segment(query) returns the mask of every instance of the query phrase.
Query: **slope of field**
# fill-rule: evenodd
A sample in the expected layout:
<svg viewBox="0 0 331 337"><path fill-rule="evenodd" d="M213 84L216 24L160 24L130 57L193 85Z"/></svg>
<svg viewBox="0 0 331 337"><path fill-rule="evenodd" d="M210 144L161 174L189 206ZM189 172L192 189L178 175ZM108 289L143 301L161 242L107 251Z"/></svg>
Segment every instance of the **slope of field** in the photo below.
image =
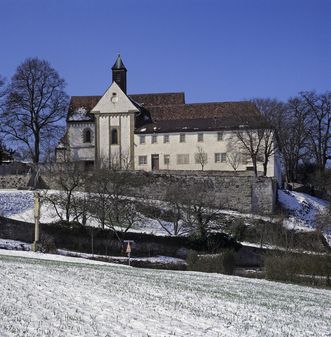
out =
<svg viewBox="0 0 331 337"><path fill-rule="evenodd" d="M82 337L101 336L142 336L205 336L209 337L226 336L232 337L241 336L296 336L305 337L312 336L329 337L331 329L331 291L271 282L220 275L189 272L174 272L158 270L146 270L114 265L78 263L72 258L67 263L63 256L60 261L50 261L0 255L0 336L5 337L31 336L35 337L78 336ZM48 257L56 260L60 257Z"/></svg>

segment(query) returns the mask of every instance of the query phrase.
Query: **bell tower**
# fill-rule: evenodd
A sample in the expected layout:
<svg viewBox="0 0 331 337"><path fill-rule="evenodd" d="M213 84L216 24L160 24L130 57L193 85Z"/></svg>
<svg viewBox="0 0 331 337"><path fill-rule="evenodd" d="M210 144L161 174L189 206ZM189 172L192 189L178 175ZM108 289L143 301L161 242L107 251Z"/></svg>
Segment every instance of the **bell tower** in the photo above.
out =
<svg viewBox="0 0 331 337"><path fill-rule="evenodd" d="M127 70L121 58L120 54L119 53L115 63L112 68L112 81L117 83L118 85L125 94L126 94L126 76Z"/></svg>

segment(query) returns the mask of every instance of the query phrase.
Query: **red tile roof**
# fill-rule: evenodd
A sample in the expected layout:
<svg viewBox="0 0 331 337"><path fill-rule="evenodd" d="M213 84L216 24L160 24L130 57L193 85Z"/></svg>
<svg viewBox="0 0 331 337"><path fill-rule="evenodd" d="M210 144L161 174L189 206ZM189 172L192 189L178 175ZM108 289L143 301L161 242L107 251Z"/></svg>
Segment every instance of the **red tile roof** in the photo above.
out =
<svg viewBox="0 0 331 337"><path fill-rule="evenodd" d="M146 128L146 132L180 132L184 130L190 131L205 130L213 130L243 127L267 127L264 119L256 106L252 103L247 101L235 102L219 102L207 103L185 104L184 93L162 93L158 94L146 94L128 95L142 112L136 117L136 132L140 133L142 129ZM84 107L87 111L86 120L94 120L94 115L89 113L102 96L72 96L71 99L68 114L68 120L77 109Z"/></svg>

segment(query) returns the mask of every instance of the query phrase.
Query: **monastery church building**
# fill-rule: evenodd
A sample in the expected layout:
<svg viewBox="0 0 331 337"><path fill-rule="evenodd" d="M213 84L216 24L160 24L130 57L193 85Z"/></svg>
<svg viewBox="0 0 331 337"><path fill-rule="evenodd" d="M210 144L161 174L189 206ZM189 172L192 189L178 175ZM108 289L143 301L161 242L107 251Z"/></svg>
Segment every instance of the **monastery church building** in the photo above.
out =
<svg viewBox="0 0 331 337"><path fill-rule="evenodd" d="M65 135L56 148L56 158L58 162L65 161L77 161L84 162L87 167L118 164L137 170L202 170L201 157L204 164L203 170L226 171L233 171L234 167L230 163L230 158L241 158L237 165L237 171L243 171L252 170L252 163L250 157L237 142L235 137L237 130L248 128L252 130L263 128L263 117L254 104L248 101L236 102L206 103L186 104L183 92L175 93L127 94L127 71L119 55L112 69L112 83L103 96L72 96L67 117L67 127ZM277 156L272 156L268 164L267 175L279 179L280 173ZM263 171L262 162L258 162L258 170Z"/></svg>

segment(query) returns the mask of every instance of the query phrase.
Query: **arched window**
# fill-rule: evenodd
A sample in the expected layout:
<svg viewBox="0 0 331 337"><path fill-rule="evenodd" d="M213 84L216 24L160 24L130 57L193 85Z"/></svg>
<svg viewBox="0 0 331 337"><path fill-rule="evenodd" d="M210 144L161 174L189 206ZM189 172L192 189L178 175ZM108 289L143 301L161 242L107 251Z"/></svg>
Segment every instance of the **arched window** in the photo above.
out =
<svg viewBox="0 0 331 337"><path fill-rule="evenodd" d="M83 142L86 143L91 143L92 139L92 131L89 129L84 129L83 134Z"/></svg>
<svg viewBox="0 0 331 337"><path fill-rule="evenodd" d="M111 131L111 144L118 144L118 130L115 128L114 127Z"/></svg>

